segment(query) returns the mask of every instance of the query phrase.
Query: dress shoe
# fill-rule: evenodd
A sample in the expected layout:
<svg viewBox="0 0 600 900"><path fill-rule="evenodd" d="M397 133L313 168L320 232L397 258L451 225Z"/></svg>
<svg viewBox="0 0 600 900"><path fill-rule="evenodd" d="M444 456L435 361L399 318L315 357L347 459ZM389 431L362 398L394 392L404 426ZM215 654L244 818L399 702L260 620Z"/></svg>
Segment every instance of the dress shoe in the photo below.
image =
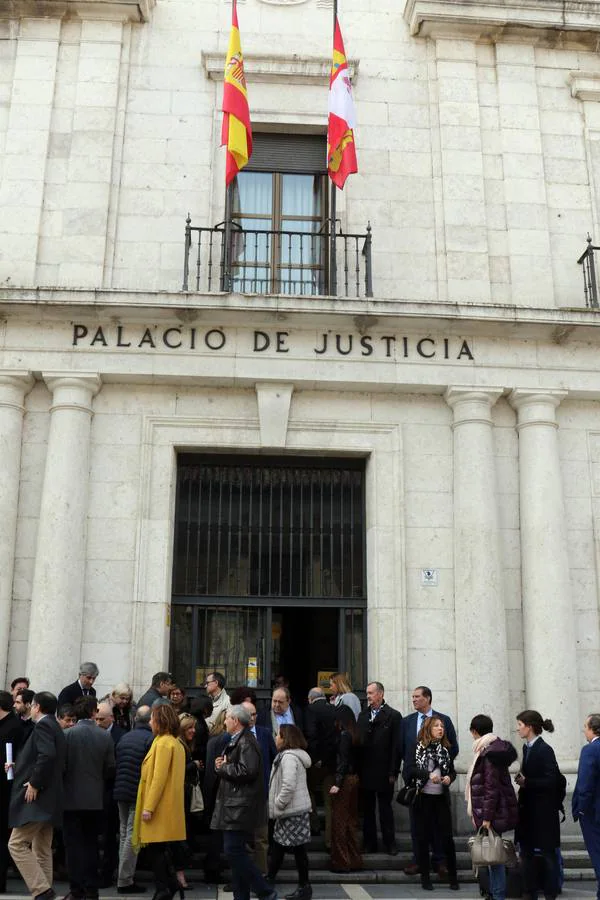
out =
<svg viewBox="0 0 600 900"><path fill-rule="evenodd" d="M232 883L225 883L222 888L223 892L232 893L233 891L233 887Z"/></svg>
<svg viewBox="0 0 600 900"><path fill-rule="evenodd" d="M417 863L412 863L404 868L404 874L411 876L417 875L421 872Z"/></svg>
<svg viewBox="0 0 600 900"><path fill-rule="evenodd" d="M312 888L310 884L301 886L300 884L293 892L285 895L285 900L311 900L312 896Z"/></svg>
<svg viewBox="0 0 600 900"><path fill-rule="evenodd" d="M130 885L123 886L117 888L117 894L138 894L145 893L147 889L145 886L138 884L134 882Z"/></svg>
<svg viewBox="0 0 600 900"><path fill-rule="evenodd" d="M449 884L450 890L457 891L459 890L459 883L457 879L451 879Z"/></svg>
<svg viewBox="0 0 600 900"><path fill-rule="evenodd" d="M53 900L56 896L55 892L51 887L45 891L38 895L36 895L35 900ZM6 893L6 887L4 891Z"/></svg>
<svg viewBox="0 0 600 900"><path fill-rule="evenodd" d="M422 876L421 881L421 886L423 890L429 891L433 891L433 887L432 883L430 879Z"/></svg>
<svg viewBox="0 0 600 900"><path fill-rule="evenodd" d="M388 855L395 856L399 855L399 850L397 846L395 844L391 844L393 845L386 846L385 851Z"/></svg>

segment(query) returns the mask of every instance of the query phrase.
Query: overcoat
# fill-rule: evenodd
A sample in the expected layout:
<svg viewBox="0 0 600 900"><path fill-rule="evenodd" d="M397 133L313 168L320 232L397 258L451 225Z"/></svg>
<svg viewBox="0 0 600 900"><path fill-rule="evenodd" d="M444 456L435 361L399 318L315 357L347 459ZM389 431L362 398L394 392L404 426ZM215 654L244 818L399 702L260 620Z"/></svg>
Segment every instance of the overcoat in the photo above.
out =
<svg viewBox="0 0 600 900"><path fill-rule="evenodd" d="M156 736L142 764L140 781L137 798L133 840L133 847L150 843L185 841L186 831L184 805L184 785L186 756L184 748L178 738L168 734ZM149 822L143 821L142 810L150 810L153 814Z"/></svg>
<svg viewBox="0 0 600 900"><path fill-rule="evenodd" d="M498 739L490 744L479 756L473 770L470 783L472 811L475 827L479 828L484 821L490 821L493 829L498 833L512 830L517 825L518 813L516 795L508 768L517 759L517 752L510 742Z"/></svg>
<svg viewBox="0 0 600 900"><path fill-rule="evenodd" d="M361 750L361 787L366 790L381 791L389 790L391 777L397 778L400 767L400 733L402 717L400 713L385 703L374 719L370 720L370 707L360 713L357 724L360 736Z"/></svg>
<svg viewBox="0 0 600 900"><path fill-rule="evenodd" d="M261 751L255 738L249 728L245 728L234 736L223 752L226 760L216 774L219 784L211 826L212 830L253 832L258 826L264 823L266 811Z"/></svg>
<svg viewBox="0 0 600 900"><path fill-rule="evenodd" d="M519 815L515 838L520 844L529 849L551 850L560 846L560 835L558 785L559 770L553 748L540 737L534 743L527 751L521 769L525 782L524 786L520 787L518 795L518 803Z"/></svg>
<svg viewBox="0 0 600 900"><path fill-rule="evenodd" d="M28 740L20 752L15 765L13 787L9 811L9 827L18 827L34 822L48 822L54 825L60 825L62 819L63 803L63 774L65 766L66 747L65 734L53 715L44 715L36 724ZM39 790L37 797L32 803L25 803L26 781Z"/></svg>

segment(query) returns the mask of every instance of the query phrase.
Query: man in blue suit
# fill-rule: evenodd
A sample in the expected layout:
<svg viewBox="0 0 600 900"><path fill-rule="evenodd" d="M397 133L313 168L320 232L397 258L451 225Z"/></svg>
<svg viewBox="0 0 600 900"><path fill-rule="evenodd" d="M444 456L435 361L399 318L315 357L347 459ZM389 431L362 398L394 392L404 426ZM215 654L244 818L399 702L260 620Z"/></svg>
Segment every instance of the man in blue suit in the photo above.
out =
<svg viewBox="0 0 600 900"><path fill-rule="evenodd" d="M572 800L572 809L573 819L579 822L586 847L596 874L597 884L597 898L600 898L600 733L600 714L592 714L587 717L583 730L588 743L581 749L577 778Z"/></svg>
<svg viewBox="0 0 600 900"><path fill-rule="evenodd" d="M458 754L459 748L455 728L449 716L432 709L432 692L429 687L421 685L415 688L412 693L412 702L415 711L402 719L400 745L402 764L402 776L405 784L409 783L414 774L416 758L417 737L425 719L434 715L443 721L446 735L450 743L450 755L453 761ZM416 835L413 811L409 810L413 851L413 862L404 869L405 873L412 875L417 874L419 870L416 860ZM440 874L444 874L445 868L441 861L441 854L436 846L434 850L434 862L437 866Z"/></svg>

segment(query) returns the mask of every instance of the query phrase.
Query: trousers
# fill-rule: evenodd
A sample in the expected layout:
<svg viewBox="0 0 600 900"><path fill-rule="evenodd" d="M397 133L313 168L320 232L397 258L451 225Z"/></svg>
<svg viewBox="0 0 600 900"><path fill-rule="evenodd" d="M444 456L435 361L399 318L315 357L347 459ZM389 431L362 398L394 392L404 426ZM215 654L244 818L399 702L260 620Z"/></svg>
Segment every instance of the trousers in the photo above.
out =
<svg viewBox="0 0 600 900"><path fill-rule="evenodd" d="M9 852L13 860L24 880L31 895L35 897L51 888L53 879L52 848L53 826L47 822L33 822L12 829L8 845Z"/></svg>
<svg viewBox="0 0 600 900"><path fill-rule="evenodd" d="M456 854L452 831L451 813L448 798L445 794L421 794L414 807L416 831L417 835L417 859L421 876L426 876L430 873L429 846L437 837L440 846L445 856L449 875L451 879L456 879L457 869Z"/></svg>
<svg viewBox="0 0 600 900"><path fill-rule="evenodd" d="M600 900L600 825L586 816L579 817L579 822L587 851L593 866L597 881L597 897Z"/></svg>
<svg viewBox="0 0 600 900"><path fill-rule="evenodd" d="M117 884L119 888L133 885L137 862L137 855L134 851L131 842L134 825L136 802L118 801L120 829L119 836L119 858Z"/></svg>
<svg viewBox="0 0 600 900"><path fill-rule="evenodd" d="M392 805L394 786L391 784L383 790L377 790L363 789L363 832L365 849L372 852L377 848L376 803L379 808L379 819L384 847L388 849L395 845L395 830Z"/></svg>
<svg viewBox="0 0 600 900"><path fill-rule="evenodd" d="M102 810L69 810L64 812L63 827L63 833L70 887L70 892L74 898L93 898L98 896L98 865L99 861L98 840L102 819Z"/></svg>
<svg viewBox="0 0 600 900"><path fill-rule="evenodd" d="M248 845L252 843L253 834L242 831L223 831L223 838L224 853L230 863L234 900L250 900L250 892L252 891L260 898L267 897L273 893L272 889L258 869L251 857Z"/></svg>

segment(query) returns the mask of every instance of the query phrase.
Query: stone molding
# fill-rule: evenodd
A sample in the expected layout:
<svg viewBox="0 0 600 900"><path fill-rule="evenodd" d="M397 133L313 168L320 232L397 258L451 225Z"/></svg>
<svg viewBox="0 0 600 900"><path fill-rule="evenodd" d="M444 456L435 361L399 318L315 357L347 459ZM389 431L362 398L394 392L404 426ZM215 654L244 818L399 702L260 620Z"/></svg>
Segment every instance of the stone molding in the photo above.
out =
<svg viewBox="0 0 600 900"><path fill-rule="evenodd" d="M546 425L558 429L555 412L562 401L569 393L565 390L513 389L508 397L508 401L518 414L517 431L532 425Z"/></svg>
<svg viewBox="0 0 600 900"><path fill-rule="evenodd" d="M453 430L463 424L479 423L488 425L492 425L491 408L503 393L503 388L489 388L449 386L444 394L444 398L454 413Z"/></svg>
<svg viewBox="0 0 600 900"><path fill-rule="evenodd" d="M100 376L94 373L51 373L43 372L42 376L52 395L51 413L58 409L73 409L80 410L92 414L92 399L98 393L102 384Z"/></svg>
<svg viewBox="0 0 600 900"><path fill-rule="evenodd" d="M121 22L141 23L150 21L156 0L0 0L0 19L41 18L73 18Z"/></svg>
<svg viewBox="0 0 600 900"><path fill-rule="evenodd" d="M571 95L576 98L585 101L596 101L600 100L600 73L594 72L574 71L569 74L571 85Z"/></svg>
<svg viewBox="0 0 600 900"><path fill-rule="evenodd" d="M261 448L259 417L246 418L195 416L149 416L144 417L139 495L139 525L136 544L131 641L131 667L134 692L141 692L153 673L168 665L169 612L171 603L174 514L176 478L176 452L234 449L239 452L258 452ZM404 706L407 699L402 692L408 682L408 664L405 578L405 537L403 517L402 425L350 420L337 422L314 420L291 421L288 427L286 448L292 453L317 455L324 452L344 454L351 453L369 458L366 475L369 486L367 497L375 497L377 484L386 483L385 501L368 508L367 558L368 586L368 659L378 659L390 682L390 702Z"/></svg>
<svg viewBox="0 0 600 900"><path fill-rule="evenodd" d="M0 372L0 407L6 407L15 409L23 413L24 411L24 399L26 395L31 389L34 383L34 379L30 372L26 370L5 370Z"/></svg>
<svg viewBox="0 0 600 900"><path fill-rule="evenodd" d="M284 383L257 382L255 386L259 418L261 441L262 447L285 448L292 395L294 387L292 383Z"/></svg>
<svg viewBox="0 0 600 900"><path fill-rule="evenodd" d="M269 54L244 55L244 67L246 78L249 83L256 82L308 84L307 83L328 85L330 79L331 61L329 57L288 56ZM208 78L215 81L222 81L223 77L225 57L224 53L202 52L202 63ZM348 60L349 77L354 84L358 74L359 60Z"/></svg>
<svg viewBox="0 0 600 900"><path fill-rule="evenodd" d="M441 37L462 35L466 37L500 40L506 31L517 31L532 28L554 32L555 40L557 32L596 33L600 31L600 0L588 0L585 4L577 0L482 0L476 3L471 0L405 0L403 15L412 35Z"/></svg>

